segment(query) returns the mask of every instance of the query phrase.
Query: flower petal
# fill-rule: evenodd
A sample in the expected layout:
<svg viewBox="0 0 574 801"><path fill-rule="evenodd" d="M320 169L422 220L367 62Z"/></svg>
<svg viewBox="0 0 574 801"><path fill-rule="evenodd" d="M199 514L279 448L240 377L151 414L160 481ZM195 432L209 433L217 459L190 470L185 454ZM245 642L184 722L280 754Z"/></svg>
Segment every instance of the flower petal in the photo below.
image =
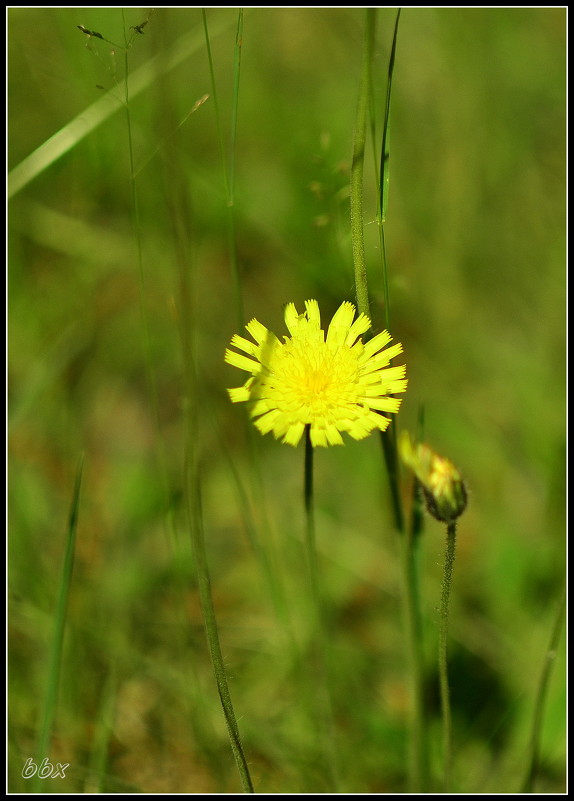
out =
<svg viewBox="0 0 574 801"><path fill-rule="evenodd" d="M252 359L237 353L229 349L226 349L225 356L225 361L234 366L253 374L259 373L262 369L261 363Z"/></svg>

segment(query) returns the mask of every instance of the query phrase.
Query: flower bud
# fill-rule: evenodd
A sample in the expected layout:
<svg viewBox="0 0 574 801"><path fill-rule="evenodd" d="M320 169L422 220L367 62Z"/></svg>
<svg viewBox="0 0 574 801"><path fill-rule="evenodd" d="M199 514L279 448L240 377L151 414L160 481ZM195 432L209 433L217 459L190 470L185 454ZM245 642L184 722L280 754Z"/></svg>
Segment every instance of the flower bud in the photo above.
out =
<svg viewBox="0 0 574 801"><path fill-rule="evenodd" d="M403 462L413 470L422 487L429 513L438 520L444 522L451 522L460 516L466 508L467 502L467 494L464 482L457 468L447 459L438 455L426 444L419 443L414 445L408 433L403 431L399 443L399 449Z"/></svg>

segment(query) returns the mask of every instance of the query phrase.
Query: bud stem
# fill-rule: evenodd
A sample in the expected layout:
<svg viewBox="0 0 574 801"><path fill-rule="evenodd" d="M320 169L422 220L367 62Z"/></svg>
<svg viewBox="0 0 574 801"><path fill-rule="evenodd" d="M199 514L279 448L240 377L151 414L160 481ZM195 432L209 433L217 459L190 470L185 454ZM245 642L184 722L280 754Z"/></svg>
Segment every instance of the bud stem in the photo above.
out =
<svg viewBox="0 0 574 801"><path fill-rule="evenodd" d="M452 521L447 524L447 534L444 569L441 596L439 646L439 672L441 703L443 722L444 781L444 791L449 792L452 757L452 726L448 677L447 649L448 631L448 609L455 555L456 531L456 522Z"/></svg>

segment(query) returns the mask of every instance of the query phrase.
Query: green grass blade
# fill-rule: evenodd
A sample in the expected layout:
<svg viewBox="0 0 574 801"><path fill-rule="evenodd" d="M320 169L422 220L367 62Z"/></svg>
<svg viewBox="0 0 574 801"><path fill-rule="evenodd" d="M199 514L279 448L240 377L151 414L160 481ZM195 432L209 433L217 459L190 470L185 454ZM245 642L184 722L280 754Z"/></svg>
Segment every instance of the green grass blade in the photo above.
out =
<svg viewBox="0 0 574 801"><path fill-rule="evenodd" d="M97 100L64 126L12 169L8 175L8 199L11 198L106 121L116 112L123 107L124 83L123 78L105 95ZM167 74L173 70L192 54L198 51L204 42L201 33L195 30L177 40L167 55L152 58L132 73L127 79L129 95L133 99L156 81L158 73ZM214 28L213 36L221 33L231 25L223 16Z"/></svg>
<svg viewBox="0 0 574 801"><path fill-rule="evenodd" d="M389 177L390 135L390 116L392 81L394 68L398 27L400 17L401 9L399 8L396 16L388 70L385 107L380 167L379 198L379 218L381 223L385 222L388 205Z"/></svg>
<svg viewBox="0 0 574 801"><path fill-rule="evenodd" d="M84 458L82 454L77 469L68 522L66 546L54 619L54 630L50 650L48 665L46 691L44 701L43 717L38 744L36 765L40 765L45 758L49 758L50 744L57 705L63 645L68 601L73 569L80 494ZM34 776L33 793L39 793L42 782L39 769Z"/></svg>
<svg viewBox="0 0 574 801"><path fill-rule="evenodd" d="M390 138L390 112L392 81L393 76L400 9L399 9L396 17L388 69L384 118L379 176L379 202L377 212L379 227L379 237L381 258L382 262L385 321L387 330L390 326L390 306L384 225L388 208L389 186Z"/></svg>

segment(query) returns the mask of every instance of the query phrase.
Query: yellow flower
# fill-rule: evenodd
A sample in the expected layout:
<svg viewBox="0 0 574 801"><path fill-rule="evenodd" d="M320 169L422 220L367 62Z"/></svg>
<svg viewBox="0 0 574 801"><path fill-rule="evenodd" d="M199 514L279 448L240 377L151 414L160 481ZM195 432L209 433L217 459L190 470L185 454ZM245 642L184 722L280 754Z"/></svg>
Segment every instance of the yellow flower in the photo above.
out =
<svg viewBox="0 0 574 801"><path fill-rule="evenodd" d="M437 519L446 522L456 519L465 510L467 503L467 495L465 485L458 469L447 459L438 455L426 444L420 443L414 445L408 433L403 431L399 440L399 449L402 459L413 471L422 485L429 512Z"/></svg>
<svg viewBox="0 0 574 801"><path fill-rule="evenodd" d="M226 362L251 374L244 386L228 390L232 402L253 401L251 413L257 428L264 434L272 431L276 438L294 446L299 443L306 426L310 426L310 438L313 446L343 444L342 431L359 441L376 429L384 431L391 421L381 413L398 412L401 400L390 396L406 390L405 366L389 367L389 361L403 351L401 343L386 348L392 338L386 330L363 344L361 337L371 326L369 318L362 313L354 320L356 308L349 302L342 303L329 325L326 337L321 327L319 306L316 300L307 300L304 314L299 314L292 302L285 307L285 322L291 336L282 342L255 319L245 326L255 343L238 335L233 336L230 345L243 353L227 349L225 355Z"/></svg>

